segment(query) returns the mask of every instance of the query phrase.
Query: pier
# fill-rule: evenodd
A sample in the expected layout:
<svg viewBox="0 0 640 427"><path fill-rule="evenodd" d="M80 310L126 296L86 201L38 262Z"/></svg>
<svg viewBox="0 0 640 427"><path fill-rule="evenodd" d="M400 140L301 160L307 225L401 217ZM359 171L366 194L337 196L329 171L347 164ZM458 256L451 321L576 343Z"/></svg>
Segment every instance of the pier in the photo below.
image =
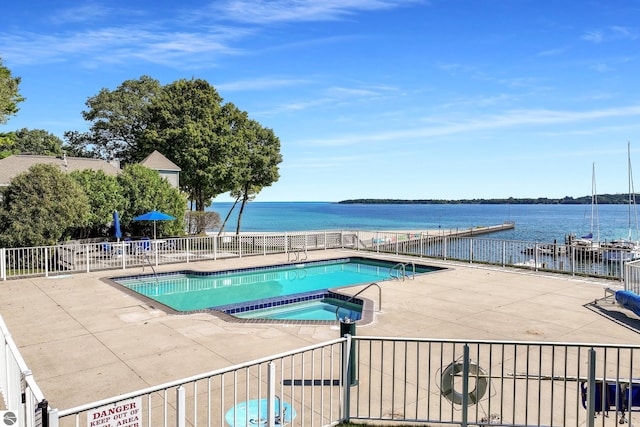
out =
<svg viewBox="0 0 640 427"><path fill-rule="evenodd" d="M394 245L398 242L414 242L422 240L430 243L437 242L445 238L466 237L478 236L513 229L515 228L515 222L505 222L501 224L488 226L479 226L466 228L446 229L419 231L372 232L368 233L364 232L360 233L361 238L360 243L365 247L371 248L376 247L383 251L385 245Z"/></svg>

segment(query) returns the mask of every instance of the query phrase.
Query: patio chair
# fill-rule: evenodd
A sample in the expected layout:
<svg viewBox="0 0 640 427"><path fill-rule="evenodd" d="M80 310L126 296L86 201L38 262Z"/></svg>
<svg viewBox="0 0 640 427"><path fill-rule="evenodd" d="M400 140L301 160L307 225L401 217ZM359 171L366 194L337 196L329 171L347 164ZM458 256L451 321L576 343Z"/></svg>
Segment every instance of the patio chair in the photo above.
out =
<svg viewBox="0 0 640 427"><path fill-rule="evenodd" d="M151 250L151 243L150 238L146 237L143 237L140 241L136 243L136 245L135 250L137 254L145 254L150 252Z"/></svg>

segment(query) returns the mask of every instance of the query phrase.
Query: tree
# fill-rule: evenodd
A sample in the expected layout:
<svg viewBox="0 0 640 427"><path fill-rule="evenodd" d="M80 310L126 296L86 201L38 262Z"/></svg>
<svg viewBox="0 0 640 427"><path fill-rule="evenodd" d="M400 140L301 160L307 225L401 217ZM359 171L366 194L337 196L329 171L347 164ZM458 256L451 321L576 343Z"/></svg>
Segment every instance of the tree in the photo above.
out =
<svg viewBox="0 0 640 427"><path fill-rule="evenodd" d="M244 139L244 144L241 151L236 156L236 163L234 168L236 176L235 181L236 187L232 193L237 199L242 198L242 202L237 221L236 234L239 234L242 216L246 203L253 199L263 188L271 185L279 179L278 165L283 161L280 151L280 142L271 129L264 128L256 121L250 120L246 123L246 127L239 132L240 137Z"/></svg>
<svg viewBox="0 0 640 427"><path fill-rule="evenodd" d="M47 245L54 245L63 240L69 239L73 230L77 227L85 225L89 214L89 204L86 196L78 184L68 175L55 166L43 164L38 164L33 166L26 172L15 177L4 191L2 202L3 208L0 212L0 245L7 247L23 247Z"/></svg>
<svg viewBox="0 0 640 427"><path fill-rule="evenodd" d="M63 154L62 146L63 142L60 138L52 134L45 130L39 129L30 130L26 128L23 128L15 132L15 136L13 142L13 147L14 153L27 153L41 155L46 155L59 156Z"/></svg>
<svg viewBox="0 0 640 427"><path fill-rule="evenodd" d="M161 221L157 224L158 234L171 235L183 235L185 230L184 219L187 201L185 195L175 188L157 172L138 164L126 165L117 178L126 206L120 213L121 226L136 235L152 235L153 225L143 221L133 221L134 217L153 210L158 210L175 217L175 221Z"/></svg>
<svg viewBox="0 0 640 427"><path fill-rule="evenodd" d="M5 124L7 121L9 116L14 115L19 111L18 104L26 99L19 94L19 87L21 80L19 77L13 77L10 70L3 65L2 57L0 60L0 124Z"/></svg>
<svg viewBox="0 0 640 427"><path fill-rule="evenodd" d="M87 157L102 158L106 160L113 158L118 159L124 163L140 160L137 154L138 141L149 125L149 107L152 101L163 88L158 81L147 76L142 76L137 80L126 80L113 91L104 88L95 96L88 98L86 105L89 109L82 112L84 119L93 123L90 129L87 133L73 132L65 132L65 138L70 148L76 153L86 153Z"/></svg>
<svg viewBox="0 0 640 427"><path fill-rule="evenodd" d="M204 80L193 79L177 81L165 87L152 102L150 126L145 135L143 152L148 153L155 149L163 153L182 169L180 180L181 187L195 203L196 211L204 211L214 197L231 189L232 168L238 142L234 133L236 122L245 120L246 114L241 112L231 104L221 105L222 99L216 90Z"/></svg>
<svg viewBox="0 0 640 427"><path fill-rule="evenodd" d="M116 210L120 212L126 211L128 207L128 201L123 197L121 188L116 177L107 175L101 170L88 170L74 171L70 175L79 185L87 196L89 208L90 212L84 227L78 227L75 233L76 237L84 238L92 236L107 236L109 233L108 225L113 221L113 212Z"/></svg>

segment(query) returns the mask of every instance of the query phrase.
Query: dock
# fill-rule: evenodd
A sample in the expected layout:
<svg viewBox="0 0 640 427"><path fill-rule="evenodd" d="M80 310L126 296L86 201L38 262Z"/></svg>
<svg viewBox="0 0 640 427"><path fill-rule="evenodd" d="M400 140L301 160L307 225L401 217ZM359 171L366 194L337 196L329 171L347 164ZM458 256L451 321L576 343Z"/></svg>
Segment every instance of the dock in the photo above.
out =
<svg viewBox="0 0 640 427"><path fill-rule="evenodd" d="M385 245L394 245L398 242L408 242L424 240L430 243L437 242L445 238L468 237L478 236L513 229L515 228L515 222L508 221L498 225L480 226L466 228L444 229L420 231L399 231L377 232L370 232L368 236L361 233L360 243L367 247L376 247L381 248Z"/></svg>

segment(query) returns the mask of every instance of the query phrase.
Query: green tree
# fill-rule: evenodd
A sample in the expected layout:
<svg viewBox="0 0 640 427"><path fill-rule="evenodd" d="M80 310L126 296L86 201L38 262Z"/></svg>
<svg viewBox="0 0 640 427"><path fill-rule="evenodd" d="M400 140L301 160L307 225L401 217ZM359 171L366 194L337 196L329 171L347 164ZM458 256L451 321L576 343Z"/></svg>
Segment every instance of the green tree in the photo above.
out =
<svg viewBox="0 0 640 427"><path fill-rule="evenodd" d="M175 188L157 172L138 164L126 165L117 178L126 207L120 213L122 227L135 235L153 235L153 224L145 221L133 221L133 218L149 211L156 210L166 213L177 218L172 221L159 221L157 225L158 235L183 235L185 231L184 220L187 200L184 194L179 190Z"/></svg>
<svg viewBox="0 0 640 427"><path fill-rule="evenodd" d="M75 171L70 174L73 179L78 183L88 197L89 213L86 224L82 227L78 227L76 231L76 237L84 238L92 236L107 236L109 233L108 225L112 222L114 211L125 212L128 208L128 201L123 197L121 188L116 177L107 175L102 170L83 170L81 171Z"/></svg>
<svg viewBox="0 0 640 427"><path fill-rule="evenodd" d="M190 200L195 202L196 211L204 211L214 197L232 189L231 183L233 160L238 148L238 142L235 132L237 122L246 120L246 113L241 112L231 104L221 105L222 99L216 90L204 80L193 79L191 80L180 80L166 86L154 100L150 109L151 113L150 127L145 136L145 147L141 152L148 153L155 149L163 153L181 168L180 184Z"/></svg>
<svg viewBox="0 0 640 427"><path fill-rule="evenodd" d="M46 245L54 245L61 241L69 239L73 230L77 227L85 225L89 214L89 205L88 200L81 187L68 175L55 166L42 164L32 166L28 171L15 177L4 191L2 201L3 208L0 212L0 244L5 247L22 247Z"/></svg>
<svg viewBox="0 0 640 427"><path fill-rule="evenodd" d="M86 105L88 109L82 112L84 119L92 123L89 131L84 133L71 131L65 133L65 139L72 152L86 156L107 159L113 158L118 159L125 163L141 159L137 154L138 141L149 125L149 107L152 101L163 88L158 81L147 76L142 76L136 80L126 80L113 91L104 88L95 96L88 98Z"/></svg>
<svg viewBox="0 0 640 427"><path fill-rule="evenodd" d="M239 132L239 137L245 140L235 158L234 172L235 190L230 194L236 198L236 202L242 198L240 210L237 221L236 234L240 232L242 216L246 203L253 199L264 187L268 187L278 180L279 176L278 166L282 161L280 150L280 141L271 129L262 127L257 121L248 120L244 129Z"/></svg>
<svg viewBox="0 0 640 427"><path fill-rule="evenodd" d="M13 77L10 70L3 65L2 57L0 60L0 124L5 124L7 121L9 116L15 115L19 111L18 104L26 99L19 94L19 87L21 80L19 77Z"/></svg>
<svg viewBox="0 0 640 427"><path fill-rule="evenodd" d="M14 154L25 153L41 155L46 155L59 156L63 154L62 146L63 142L60 138L52 134L45 130L39 129L28 130L26 127L14 132L11 150Z"/></svg>

